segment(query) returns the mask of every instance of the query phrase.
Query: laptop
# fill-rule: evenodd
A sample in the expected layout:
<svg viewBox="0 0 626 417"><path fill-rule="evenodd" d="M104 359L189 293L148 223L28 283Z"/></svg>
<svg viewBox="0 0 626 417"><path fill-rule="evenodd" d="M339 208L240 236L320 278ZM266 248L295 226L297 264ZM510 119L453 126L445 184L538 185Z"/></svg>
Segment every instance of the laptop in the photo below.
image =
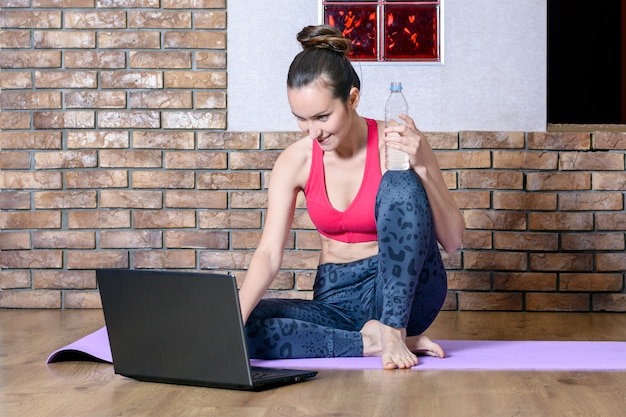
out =
<svg viewBox="0 0 626 417"><path fill-rule="evenodd" d="M137 380L232 389L259 390L304 381L315 376L317 371L251 367L239 304L237 285L234 277L227 274L146 270L100 269L96 273L111 350L115 373Z"/></svg>

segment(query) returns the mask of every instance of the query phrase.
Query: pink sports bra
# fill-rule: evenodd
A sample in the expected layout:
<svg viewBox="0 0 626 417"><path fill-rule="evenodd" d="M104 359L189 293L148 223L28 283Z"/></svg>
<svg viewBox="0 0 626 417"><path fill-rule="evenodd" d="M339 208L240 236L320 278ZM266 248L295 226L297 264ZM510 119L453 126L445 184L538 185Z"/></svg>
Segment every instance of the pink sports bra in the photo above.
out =
<svg viewBox="0 0 626 417"><path fill-rule="evenodd" d="M320 234L334 240L350 243L377 241L377 236L375 218L375 201L382 175L380 169L377 121L367 118L368 130L366 160L364 174L360 188L354 199L345 211L336 210L331 204L328 198L325 182L323 159L324 152L314 140L313 147L311 168L308 180L304 190L308 212L311 219Z"/></svg>

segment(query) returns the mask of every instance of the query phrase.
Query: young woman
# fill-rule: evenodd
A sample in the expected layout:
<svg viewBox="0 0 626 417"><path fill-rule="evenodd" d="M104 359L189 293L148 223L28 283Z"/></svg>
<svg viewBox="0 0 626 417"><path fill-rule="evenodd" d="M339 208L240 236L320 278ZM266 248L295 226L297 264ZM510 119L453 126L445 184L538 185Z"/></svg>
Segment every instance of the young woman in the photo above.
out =
<svg viewBox="0 0 626 417"><path fill-rule="evenodd" d="M385 369L410 368L418 363L417 353L445 357L441 347L422 334L436 317L446 297L447 281L437 242L449 253L459 248L464 228L462 215L445 184L433 151L410 117L402 115L406 125L385 129L383 122L361 117L357 112L360 96L360 80L347 56L351 43L335 29L327 26L307 26L296 37L303 47L289 68L287 90L290 107L305 137L287 147L277 160L272 172L268 191L269 199L263 234L240 290L240 301L252 358L275 358L361 356L380 356ZM285 244L292 224L297 195L301 190L305 193L308 212L321 237L320 263L315 280L313 300L261 299L280 270ZM411 169L404 171L385 171L384 148L387 143L410 154ZM400 134L386 137L391 131Z"/></svg>

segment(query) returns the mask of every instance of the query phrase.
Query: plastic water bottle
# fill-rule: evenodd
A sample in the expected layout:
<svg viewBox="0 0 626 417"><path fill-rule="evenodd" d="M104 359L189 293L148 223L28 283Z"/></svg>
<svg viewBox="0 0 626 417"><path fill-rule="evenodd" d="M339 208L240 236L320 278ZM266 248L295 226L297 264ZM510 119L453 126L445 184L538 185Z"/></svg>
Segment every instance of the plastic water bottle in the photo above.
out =
<svg viewBox="0 0 626 417"><path fill-rule="evenodd" d="M402 92L402 84L399 82L392 82L390 88L390 93L386 102L385 109L385 127L406 124L403 120L398 117L399 113L408 114L408 104ZM410 168L409 157L407 153L391 147L385 146L385 162L387 170L406 170ZM390 136L394 135L398 136L397 133L386 134Z"/></svg>

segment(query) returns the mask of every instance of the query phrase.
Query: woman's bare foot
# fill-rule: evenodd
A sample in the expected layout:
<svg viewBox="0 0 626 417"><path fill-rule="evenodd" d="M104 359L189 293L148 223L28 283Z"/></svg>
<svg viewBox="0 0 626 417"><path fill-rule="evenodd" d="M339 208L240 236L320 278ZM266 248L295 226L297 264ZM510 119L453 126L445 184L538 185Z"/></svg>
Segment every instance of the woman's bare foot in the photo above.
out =
<svg viewBox="0 0 626 417"><path fill-rule="evenodd" d="M405 341L406 333L405 329L396 329L388 326L376 320L370 320L365 324L361 330L363 341L363 356L381 356L383 369L406 369L417 365L418 361L416 354L413 353ZM415 341L411 340L412 343L417 342L411 347L417 347L418 352L424 350L429 351L435 348L425 340Z"/></svg>
<svg viewBox="0 0 626 417"><path fill-rule="evenodd" d="M429 338L425 336L421 335L406 337L406 344L409 350L414 353L418 355L422 355L433 356L443 358L445 357L445 352L438 344L434 342Z"/></svg>

